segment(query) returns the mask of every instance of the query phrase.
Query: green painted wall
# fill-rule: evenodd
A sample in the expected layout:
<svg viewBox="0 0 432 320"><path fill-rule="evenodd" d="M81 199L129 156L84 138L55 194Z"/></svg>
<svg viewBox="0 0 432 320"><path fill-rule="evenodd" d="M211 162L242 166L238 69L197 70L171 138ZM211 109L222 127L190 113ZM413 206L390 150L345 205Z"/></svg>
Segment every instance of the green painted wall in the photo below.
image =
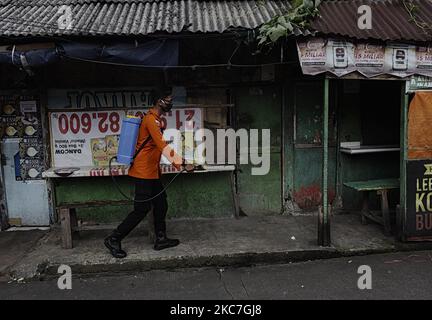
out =
<svg viewBox="0 0 432 320"><path fill-rule="evenodd" d="M249 215L268 214L280 213L282 209L281 178L281 89L277 86L262 86L258 87L251 87L237 88L235 91L235 101L237 110L238 120L237 127L249 129L270 129L271 135L270 162L270 172L266 175L251 175L251 165L241 165L238 175L238 184L239 202L241 210Z"/></svg>
<svg viewBox="0 0 432 320"><path fill-rule="evenodd" d="M270 172L266 175L259 176L257 175L251 175L252 165L241 165L238 175L239 201L241 209L248 215L267 214L281 213L281 188L280 157L280 153L271 153L270 156Z"/></svg>
<svg viewBox="0 0 432 320"><path fill-rule="evenodd" d="M236 128L271 129L271 143L270 154L271 164L269 174L262 176L251 176L252 165L240 165L237 175L239 204L242 211L249 215L278 214L282 209L282 170L285 170L285 202L294 201L302 211L315 210L320 203L322 167L322 135L323 79L319 79L312 81L295 81L284 84L284 101L281 88L277 86L263 86L239 87L232 89L236 106L237 118ZM376 103L382 104L382 111L376 112L377 105L364 108L366 102L359 98L359 90L367 92L374 89L375 83L360 87L350 85L345 87L334 81L331 84L330 108L329 187L329 198L331 202L338 196L342 197L344 208L348 210L360 208L360 194L343 187L343 182L362 179L398 177L399 171L399 153L394 153L360 156L349 156L339 153L337 146L340 141L370 140L377 136L377 142L382 143L396 139L399 131L398 120L399 108L389 96L397 86L382 86L383 100ZM168 217L225 217L234 215L234 209L231 190L230 173L201 173L180 176L168 190L168 196L170 208ZM121 200L121 196L116 191L109 178L96 177L90 178L57 179L56 196L58 202L65 201L102 200L106 199ZM107 206L98 208L81 209L77 212L82 219L99 221L119 221L131 210L130 206L119 207ZM285 151L283 165L281 152L282 130L282 102L283 106ZM123 189L132 194L132 186L127 177L121 177L120 181ZM377 206L377 198L371 197L371 207ZM397 199L397 194L391 194L392 205ZM395 94L395 99L399 100L398 90Z"/></svg>
<svg viewBox="0 0 432 320"><path fill-rule="evenodd" d="M218 173L206 173L184 174L180 175L167 190L169 206L168 217L229 217L234 215L234 209L230 184L230 173L226 172L220 172ZM73 202L97 200L123 200L122 196L118 193L109 177L89 177L84 178L56 179L56 195L57 203L64 202ZM132 210L132 206L102 206L91 208L82 208L77 210L79 218L87 221L106 222L119 221ZM123 191L133 196L133 182L127 177L120 177L118 180ZM170 174L162 176L165 183L174 176Z"/></svg>
<svg viewBox="0 0 432 320"><path fill-rule="evenodd" d="M301 212L314 211L321 202L322 165L323 89L323 80L318 79L311 81L293 81L285 84L285 109L284 113L285 127L285 153L284 162L286 175L285 182L286 191L285 198L287 202L286 206L287 210L300 210ZM336 182L336 138L335 109L330 107L329 132L329 198L331 202L335 198Z"/></svg>
<svg viewBox="0 0 432 320"><path fill-rule="evenodd" d="M280 116L281 108L280 91L274 87L266 86L253 88L235 88L235 100L238 118L238 128L271 129L270 171L267 175L259 176L251 176L252 165L241 165L237 180L240 206L245 214L272 214L281 212L281 146L281 120ZM180 175L167 191L168 195L169 207L168 217L228 217L234 215L234 207L231 186L230 172L221 172L217 173L201 173ZM102 200L124 200L118 193L109 177L90 177L84 178L56 179L56 203ZM119 221L131 210L133 206L102 206L93 208L82 208L77 211L80 218L97 222L104 222ZM133 196L133 186L128 177L119 177L119 181L123 190ZM164 180L170 179L173 175L164 175Z"/></svg>
<svg viewBox="0 0 432 320"><path fill-rule="evenodd" d="M322 164L322 148L295 148L294 171L294 186L293 199L299 207L305 211L316 210L317 206L321 204ZM335 198L336 188L336 148L329 148L329 159L328 188L329 202L332 203Z"/></svg>

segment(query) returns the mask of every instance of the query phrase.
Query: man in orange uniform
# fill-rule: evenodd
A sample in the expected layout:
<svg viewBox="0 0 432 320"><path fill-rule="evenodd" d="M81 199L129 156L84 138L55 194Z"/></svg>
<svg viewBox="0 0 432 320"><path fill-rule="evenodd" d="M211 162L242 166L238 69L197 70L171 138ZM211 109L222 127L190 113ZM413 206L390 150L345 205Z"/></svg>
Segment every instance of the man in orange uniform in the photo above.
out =
<svg viewBox="0 0 432 320"><path fill-rule="evenodd" d="M163 138L163 130L164 130L160 116L171 110L172 106L172 97L170 93L164 92L159 94L154 102L152 107L145 116L141 124L136 148L138 151L140 147L146 140L148 141L137 155L129 171L129 175L135 180L135 198L134 209L124 220L104 241L105 245L113 256L117 258L124 258L127 254L121 247L121 240L127 236L143 219L150 210L153 204L154 224L156 238L154 246L154 250L160 250L179 245L179 239L169 239L166 235L166 226L165 219L168 207L165 190L164 192L161 180L160 161L162 153L179 171L182 167L188 171L193 171L193 165L185 165L184 161L168 144ZM155 198L149 201L144 200L155 197Z"/></svg>

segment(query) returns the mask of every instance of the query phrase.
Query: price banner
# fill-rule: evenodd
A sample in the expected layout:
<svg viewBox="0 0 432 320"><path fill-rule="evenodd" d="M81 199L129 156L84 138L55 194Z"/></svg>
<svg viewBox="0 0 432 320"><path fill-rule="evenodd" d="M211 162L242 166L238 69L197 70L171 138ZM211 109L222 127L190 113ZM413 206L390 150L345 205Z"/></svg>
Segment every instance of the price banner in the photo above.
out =
<svg viewBox="0 0 432 320"><path fill-rule="evenodd" d="M147 110L126 110L55 112L50 113L52 166L57 168L68 167L106 167L112 157L117 155L118 146L122 120L126 115L143 116ZM166 129L177 129L181 134L179 139L173 139L171 130L165 130L164 137L167 141L171 141L172 147L178 152L184 152L188 159L197 155L195 142L193 140L193 133L202 127L202 110L197 108L189 109L174 109L161 118ZM161 162L168 165L167 160L163 158ZM180 138L183 143L178 143Z"/></svg>

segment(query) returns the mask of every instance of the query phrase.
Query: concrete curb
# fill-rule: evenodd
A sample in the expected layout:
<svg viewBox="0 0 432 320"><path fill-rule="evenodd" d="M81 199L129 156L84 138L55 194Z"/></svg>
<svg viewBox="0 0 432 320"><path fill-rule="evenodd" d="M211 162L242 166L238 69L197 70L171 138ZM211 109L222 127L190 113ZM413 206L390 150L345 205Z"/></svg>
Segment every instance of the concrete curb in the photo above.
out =
<svg viewBox="0 0 432 320"><path fill-rule="evenodd" d="M176 257L167 259L153 260L119 261L118 263L110 264L93 264L89 265L81 264L70 265L73 273L83 276L87 275L141 272L153 270L168 270L190 268L221 267L245 267L259 265L283 264L304 262L318 260L368 255L409 251L417 251L432 250L432 243L422 244L404 244L380 248L349 249L321 248L314 250L305 250L278 252L256 253L252 252L224 255L189 257ZM43 263L37 267L38 271L34 277L26 280L41 280L58 276L57 270L60 264Z"/></svg>

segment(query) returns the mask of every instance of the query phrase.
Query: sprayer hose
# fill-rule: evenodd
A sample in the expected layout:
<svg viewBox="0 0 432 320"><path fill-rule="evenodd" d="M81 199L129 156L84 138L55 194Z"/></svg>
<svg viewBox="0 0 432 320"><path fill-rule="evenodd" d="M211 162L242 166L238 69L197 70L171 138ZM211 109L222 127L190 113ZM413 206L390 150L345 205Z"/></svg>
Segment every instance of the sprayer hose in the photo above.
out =
<svg viewBox="0 0 432 320"><path fill-rule="evenodd" d="M131 198L122 191L114 176L111 169L112 165L112 160L117 159L116 157L112 157L109 162L109 173L111 177L114 184L121 195L126 199L137 203L148 202L153 200L158 197L165 192L172 183L182 172L187 171L184 169L182 170L175 175L159 193L152 197L144 200L136 200Z"/></svg>

